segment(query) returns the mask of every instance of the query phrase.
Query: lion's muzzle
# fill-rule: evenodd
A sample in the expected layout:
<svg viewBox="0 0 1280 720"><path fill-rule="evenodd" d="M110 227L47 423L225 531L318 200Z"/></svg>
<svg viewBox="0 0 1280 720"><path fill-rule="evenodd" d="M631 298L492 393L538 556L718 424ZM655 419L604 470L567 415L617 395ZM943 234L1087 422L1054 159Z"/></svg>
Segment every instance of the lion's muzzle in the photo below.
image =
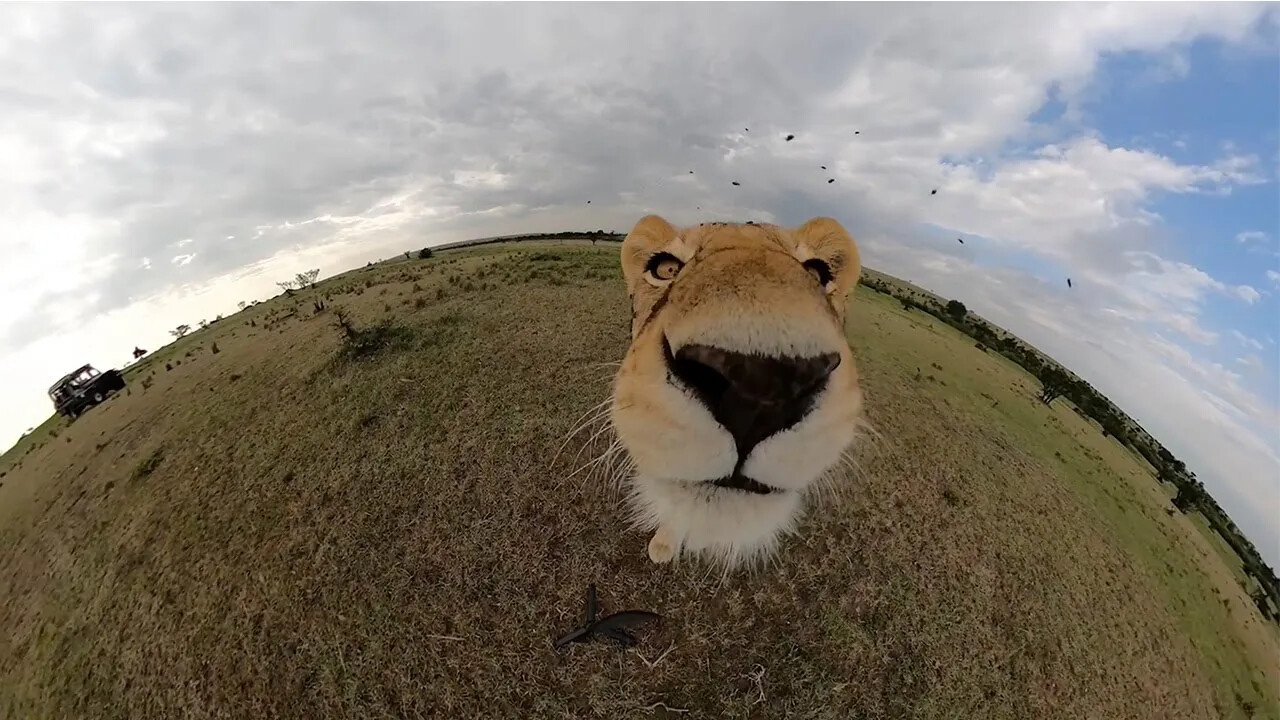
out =
<svg viewBox="0 0 1280 720"><path fill-rule="evenodd" d="M840 362L839 353L825 353L810 357L786 357L738 352L701 344L686 345L675 350L664 340L664 351L670 375L693 394L734 439L738 456L734 475L738 474L753 448L764 440L797 424L812 410L817 397Z"/></svg>

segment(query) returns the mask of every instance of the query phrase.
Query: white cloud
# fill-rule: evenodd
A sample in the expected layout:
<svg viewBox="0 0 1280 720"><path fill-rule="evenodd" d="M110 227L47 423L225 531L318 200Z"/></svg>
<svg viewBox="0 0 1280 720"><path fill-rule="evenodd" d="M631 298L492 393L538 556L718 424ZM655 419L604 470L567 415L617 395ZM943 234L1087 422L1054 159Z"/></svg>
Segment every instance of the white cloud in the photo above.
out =
<svg viewBox="0 0 1280 720"><path fill-rule="evenodd" d="M1263 368L1263 364L1261 358L1255 354L1248 354L1238 358L1237 357L1236 362L1252 372L1261 372Z"/></svg>
<svg viewBox="0 0 1280 720"><path fill-rule="evenodd" d="M1261 294L1253 287L1246 285L1240 285L1233 288L1234 294L1247 304L1253 304L1261 298Z"/></svg>
<svg viewBox="0 0 1280 720"><path fill-rule="evenodd" d="M1254 338L1248 336L1238 330L1232 329L1230 332L1235 339L1243 346L1257 350L1261 350L1263 346L1261 342Z"/></svg>
<svg viewBox="0 0 1280 720"><path fill-rule="evenodd" d="M1280 272L1273 270L1268 269L1265 274L1266 278L1275 285L1280 286Z"/></svg>
<svg viewBox="0 0 1280 720"><path fill-rule="evenodd" d="M190 253L188 254L183 254L175 256L171 259L172 264L179 266L184 266L189 264L193 260L196 255L195 253Z"/></svg>
<svg viewBox="0 0 1280 720"><path fill-rule="evenodd" d="M1236 243L1247 244L1266 242L1270 236L1265 232L1256 230L1238 232L1235 237Z"/></svg>

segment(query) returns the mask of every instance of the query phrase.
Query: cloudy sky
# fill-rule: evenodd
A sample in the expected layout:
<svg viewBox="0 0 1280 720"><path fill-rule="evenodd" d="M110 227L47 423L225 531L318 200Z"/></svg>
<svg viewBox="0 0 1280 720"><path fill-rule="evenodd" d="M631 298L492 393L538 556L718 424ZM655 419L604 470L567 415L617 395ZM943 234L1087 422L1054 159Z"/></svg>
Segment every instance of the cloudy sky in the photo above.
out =
<svg viewBox="0 0 1280 720"><path fill-rule="evenodd" d="M1277 189L1280 67L1279 14L1264 4L1118 5L432 5L3 5L0 14L0 376L5 377L0 444L6 446L52 411L44 390L58 375L84 362L119 367L135 344L155 350L173 326L233 312L237 301L273 295L275 281L312 266L329 275L402 250L464 237L571 228L626 229L647 211L684 223L718 219L800 222L818 213L838 217L863 244L868 264L948 295L1032 341L1110 395L1191 466L1273 562L1280 560L1280 362L1280 245Z"/></svg>

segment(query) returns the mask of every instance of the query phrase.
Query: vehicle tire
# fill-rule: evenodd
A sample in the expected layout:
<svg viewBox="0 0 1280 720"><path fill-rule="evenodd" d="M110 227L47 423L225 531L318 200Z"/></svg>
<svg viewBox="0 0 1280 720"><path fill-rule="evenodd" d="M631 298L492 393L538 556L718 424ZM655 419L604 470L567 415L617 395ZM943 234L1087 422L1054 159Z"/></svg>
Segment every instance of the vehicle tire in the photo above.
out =
<svg viewBox="0 0 1280 720"><path fill-rule="evenodd" d="M95 403L100 403L104 401L104 396L102 392L95 392L93 395L93 399Z"/></svg>

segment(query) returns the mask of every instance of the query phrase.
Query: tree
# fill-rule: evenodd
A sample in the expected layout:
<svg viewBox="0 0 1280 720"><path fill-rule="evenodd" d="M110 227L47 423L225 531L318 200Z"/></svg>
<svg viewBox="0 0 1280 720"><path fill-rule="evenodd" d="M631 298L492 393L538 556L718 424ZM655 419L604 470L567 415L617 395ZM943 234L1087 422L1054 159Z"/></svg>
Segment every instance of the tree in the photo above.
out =
<svg viewBox="0 0 1280 720"><path fill-rule="evenodd" d="M286 281L281 281L276 283L282 290L288 293L293 289L295 281L293 280Z"/></svg>
<svg viewBox="0 0 1280 720"><path fill-rule="evenodd" d="M176 338L181 338L191 330L190 326L186 324L181 324L174 329L170 331L170 334Z"/></svg>
<svg viewBox="0 0 1280 720"><path fill-rule="evenodd" d="M248 304L244 301L239 301L238 303L238 307L240 310L244 310Z"/></svg>
<svg viewBox="0 0 1280 720"><path fill-rule="evenodd" d="M432 257L433 253L431 249L424 247L418 251L417 256L419 260L426 260Z"/></svg>
<svg viewBox="0 0 1280 720"><path fill-rule="evenodd" d="M311 269L306 271L298 273L295 277L294 286L298 289L302 289L312 287L318 277L319 269Z"/></svg>
<svg viewBox="0 0 1280 720"><path fill-rule="evenodd" d="M949 300L946 306L946 313L958 321L962 321L967 314L967 310L963 303L956 300Z"/></svg>
<svg viewBox="0 0 1280 720"><path fill-rule="evenodd" d="M1172 502L1177 509L1184 513L1189 513L1195 510L1204 498L1204 490L1202 484L1192 476L1178 485L1177 493Z"/></svg>
<svg viewBox="0 0 1280 720"><path fill-rule="evenodd" d="M199 326L202 330L208 326L208 321L205 319L201 319L199 322Z"/></svg>
<svg viewBox="0 0 1280 720"><path fill-rule="evenodd" d="M1039 399L1047 405L1070 390L1073 382L1061 369L1054 367L1048 367L1043 369L1039 376L1042 386Z"/></svg>

